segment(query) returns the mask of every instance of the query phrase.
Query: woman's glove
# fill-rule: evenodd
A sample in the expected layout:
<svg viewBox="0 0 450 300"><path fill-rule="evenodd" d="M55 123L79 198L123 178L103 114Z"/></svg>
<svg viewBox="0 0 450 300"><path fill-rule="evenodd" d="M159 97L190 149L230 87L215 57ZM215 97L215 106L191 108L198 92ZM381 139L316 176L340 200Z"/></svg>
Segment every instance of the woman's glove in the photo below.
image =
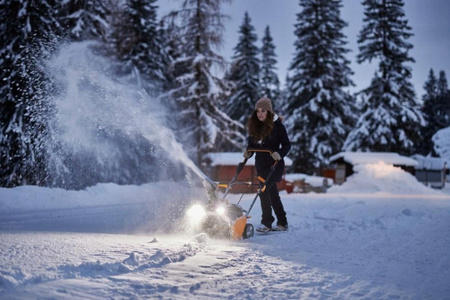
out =
<svg viewBox="0 0 450 300"><path fill-rule="evenodd" d="M277 161L281 160L281 157L279 153L277 152L273 152L271 155L274 160Z"/></svg>
<svg viewBox="0 0 450 300"><path fill-rule="evenodd" d="M243 154L243 157L246 159L250 158L252 155L253 154L249 151L245 150Z"/></svg>

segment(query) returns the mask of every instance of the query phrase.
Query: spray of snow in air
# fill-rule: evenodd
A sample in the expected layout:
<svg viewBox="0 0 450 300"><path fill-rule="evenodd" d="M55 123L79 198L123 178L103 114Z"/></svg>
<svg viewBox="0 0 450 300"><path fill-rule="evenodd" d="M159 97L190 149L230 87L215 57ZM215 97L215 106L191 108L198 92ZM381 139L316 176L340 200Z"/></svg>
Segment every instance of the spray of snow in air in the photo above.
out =
<svg viewBox="0 0 450 300"><path fill-rule="evenodd" d="M96 153L99 161L114 158L117 154L115 149L100 135L106 131L116 130L127 136L144 136L148 141L157 144L167 152L171 159L182 162L191 168L196 169L192 162L183 151L181 145L175 141L171 131L164 126L166 117L163 107L155 100L150 98L137 84L124 83L108 74L111 62L93 53L89 42L71 44L62 49L57 57L50 64L52 72L63 85L65 90L55 104L58 112L57 125L62 141L74 150L90 150Z"/></svg>
<svg viewBox="0 0 450 300"><path fill-rule="evenodd" d="M173 166L182 166L182 175L174 185L178 191L165 190L163 195L148 195L152 198L167 199L170 194L180 198L179 190L186 189L184 199L170 199L178 212L181 206L192 201L188 198L207 198L203 189L193 188L191 182L205 177L188 157L165 124L167 115L161 104L155 99L149 96L140 86L138 76L121 77L113 74L114 63L94 53L92 41L68 44L61 49L57 56L48 63L49 74L57 81L58 92L54 99L55 110L56 114L52 124L52 142L49 146L55 168L56 178L76 173L75 185L85 177L89 177L85 186L80 184L80 188L88 187L90 178L100 173L115 179L108 182L129 184L113 177L118 174L131 177L133 172L142 172L146 167L149 174L162 177L153 180L173 180L169 176L163 177L163 173L173 171ZM145 172L140 182L131 182L131 184L146 184ZM161 206L169 204L156 202L151 205ZM141 161L147 158L155 160L149 162ZM90 158L90 163L84 163ZM159 170L155 165L159 164Z"/></svg>

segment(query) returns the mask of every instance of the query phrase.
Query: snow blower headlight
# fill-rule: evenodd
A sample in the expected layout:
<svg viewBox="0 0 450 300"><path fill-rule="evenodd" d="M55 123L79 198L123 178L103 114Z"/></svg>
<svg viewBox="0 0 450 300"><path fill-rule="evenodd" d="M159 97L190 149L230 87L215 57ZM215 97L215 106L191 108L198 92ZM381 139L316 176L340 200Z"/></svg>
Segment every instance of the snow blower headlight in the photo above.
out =
<svg viewBox="0 0 450 300"><path fill-rule="evenodd" d="M206 212L205 208L201 205L199 204L195 204L187 210L187 216L192 223L200 223L206 216Z"/></svg>

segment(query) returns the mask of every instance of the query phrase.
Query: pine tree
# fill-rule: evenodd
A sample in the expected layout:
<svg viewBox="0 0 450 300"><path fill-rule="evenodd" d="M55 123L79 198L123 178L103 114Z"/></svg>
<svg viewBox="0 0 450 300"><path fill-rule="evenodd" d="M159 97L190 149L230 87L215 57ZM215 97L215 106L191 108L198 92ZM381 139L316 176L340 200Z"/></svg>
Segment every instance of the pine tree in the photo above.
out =
<svg viewBox="0 0 450 300"><path fill-rule="evenodd" d="M288 88L290 85L291 79L289 73L287 73L285 78L285 82L283 88L282 88L280 93L279 108L279 113L283 116L287 116L288 108L289 107L288 98L289 95Z"/></svg>
<svg viewBox="0 0 450 300"><path fill-rule="evenodd" d="M441 122L442 127L445 127L450 126L450 91L448 87L448 82L446 76L445 71L441 70L439 73L439 76L437 85L439 101L439 106L441 111L440 115L442 124Z"/></svg>
<svg viewBox="0 0 450 300"><path fill-rule="evenodd" d="M424 86L425 92L426 92L423 97L423 103L422 111L427 124L423 129L422 133L423 139L418 148L418 152L424 155L430 155L434 156L439 154L435 152L436 146L434 143L435 139L434 135L440 130L450 126L450 112L449 108L450 102L450 93L448 89L448 85L445 72L441 70L437 79L432 68L431 68L428 79Z"/></svg>
<svg viewBox="0 0 450 300"><path fill-rule="evenodd" d="M330 156L341 150L344 140L354 123L354 99L345 89L353 85L350 77L352 73L349 67L350 62L344 56L350 51L345 48L346 43L343 28L347 25L340 17L341 0L330 1L320 0L300 0L301 11L297 16L297 22L295 26L295 33L296 37L294 58L290 66L291 75L288 82L287 101L285 106L287 115L286 126L288 131L291 135L292 148L290 156L294 158L292 169L297 172L305 172L310 173L322 165L327 164Z"/></svg>
<svg viewBox="0 0 450 300"><path fill-rule="evenodd" d="M381 151L396 152L406 155L413 154L416 146L420 140L420 130L425 124L413 87L410 81L412 69L405 64L414 61L407 52L414 46L406 41L411 35L411 28L408 24L403 8L404 4L403 0L366 0L362 3L365 7L364 25L360 33L358 40L360 52L357 57L359 63L375 59L379 60L379 65L375 75L371 82L370 86L362 91L364 103L363 112L358 121L356 126L346 139L344 147L346 150L361 151Z"/></svg>
<svg viewBox="0 0 450 300"><path fill-rule="evenodd" d="M39 1L10 0L8 1L0 1L0 9L2 13L0 17L0 61L2 61L0 91L0 154L0 186L9 187L27 184L44 185L47 178L46 166L47 160L44 144L47 137L48 120L51 109L45 94L47 87L45 75L42 69L41 60L51 54L56 36L60 29L58 22L53 18L55 2L51 0Z"/></svg>
<svg viewBox="0 0 450 300"><path fill-rule="evenodd" d="M69 38L73 40L79 41L93 39L103 40L107 33L108 24L107 17L109 14L109 5L111 4L109 0L67 0L62 2L62 6L58 15L58 19L61 25L67 30Z"/></svg>
<svg viewBox="0 0 450 300"><path fill-rule="evenodd" d="M182 10L172 13L173 17L180 18L181 22L177 35L181 46L172 67L176 81L176 87L171 92L171 98L177 137L182 142L191 158L198 164L202 161L204 154L214 151L222 151L241 148L244 138L239 132L243 126L228 117L221 109L225 88L221 80L212 73L213 67L224 67L224 59L212 49L221 45L224 15L220 13L221 4L226 1L218 0L184 0Z"/></svg>
<svg viewBox="0 0 450 300"><path fill-rule="evenodd" d="M165 60L163 56L167 55L164 50L158 25L156 0L127 0L115 19L111 36L115 47L118 60L124 64L124 73L137 73L138 79L144 84L143 88L150 94L154 96L158 94L162 87L166 79L165 74L166 65L164 63Z"/></svg>
<svg viewBox="0 0 450 300"><path fill-rule="evenodd" d="M281 92L279 79L276 70L276 63L277 63L275 51L275 46L271 35L269 26L267 26L265 30L264 36L262 40L261 57L261 91L261 95L267 97L272 100L273 108L281 107L280 102L280 96Z"/></svg>
<svg viewBox="0 0 450 300"><path fill-rule="evenodd" d="M239 30L239 39L238 43L234 49L233 61L227 79L232 84L232 94L228 101L227 112L232 119L236 120L245 125L249 117L254 110L255 103L262 95L260 80L260 61L258 57L259 53L258 47L256 46L257 38L254 27L251 23L251 19L246 11L244 16L244 20Z"/></svg>
<svg viewBox="0 0 450 300"><path fill-rule="evenodd" d="M178 38L178 34L180 30L179 26L169 15L162 18L160 22L159 29L159 36L161 37L163 50L164 55L162 55L162 59L163 63L166 67L164 71L164 76L165 80L163 88L163 91L169 92L176 87L176 81L175 77L179 74L183 72L183 68L180 70L176 69L182 65L175 63L173 63L181 57L183 52L182 45L182 41ZM167 100L167 95L163 95L161 98Z"/></svg>
<svg viewBox="0 0 450 300"><path fill-rule="evenodd" d="M434 73L433 69L430 69L428 80L425 82L424 87L425 93L422 98L423 102L422 112L427 124L422 131L422 136L423 140L418 147L418 152L424 155L428 155L432 150L432 146L430 142L433 135L437 130L437 128L434 117L437 106L438 91L437 88L437 79Z"/></svg>

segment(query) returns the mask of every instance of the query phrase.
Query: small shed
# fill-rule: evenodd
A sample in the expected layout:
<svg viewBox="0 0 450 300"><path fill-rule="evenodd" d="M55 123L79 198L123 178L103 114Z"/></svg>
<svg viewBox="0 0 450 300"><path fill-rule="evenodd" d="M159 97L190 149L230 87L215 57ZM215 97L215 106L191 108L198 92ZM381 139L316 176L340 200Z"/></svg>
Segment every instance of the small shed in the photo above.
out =
<svg viewBox="0 0 450 300"><path fill-rule="evenodd" d="M353 165L377 163L381 161L387 164L402 168L404 170L414 175L415 173L415 168L419 163L414 159L391 152L341 152L330 157L330 166L332 166L323 172L325 177L333 178L336 184L342 184L346 179L354 173L353 169Z"/></svg>
<svg viewBox="0 0 450 300"><path fill-rule="evenodd" d="M428 186L435 188L441 188L445 187L446 180L448 173L448 163L445 159L441 158L433 157L426 157L419 155L415 155L414 158L418 163L416 167L415 174L417 180Z"/></svg>
<svg viewBox="0 0 450 300"><path fill-rule="evenodd" d="M213 152L205 155L203 162L206 170L206 174L213 180L220 183L229 183L229 182L235 174L238 164L244 160L242 152ZM240 182L231 189L230 193L252 193L256 192L259 185L259 182L256 177L255 158L254 154L247 162L245 166L239 175L236 182ZM293 190L285 180L284 175L282 181L278 184L279 190ZM287 157L284 158L286 167L292 165L292 160Z"/></svg>

